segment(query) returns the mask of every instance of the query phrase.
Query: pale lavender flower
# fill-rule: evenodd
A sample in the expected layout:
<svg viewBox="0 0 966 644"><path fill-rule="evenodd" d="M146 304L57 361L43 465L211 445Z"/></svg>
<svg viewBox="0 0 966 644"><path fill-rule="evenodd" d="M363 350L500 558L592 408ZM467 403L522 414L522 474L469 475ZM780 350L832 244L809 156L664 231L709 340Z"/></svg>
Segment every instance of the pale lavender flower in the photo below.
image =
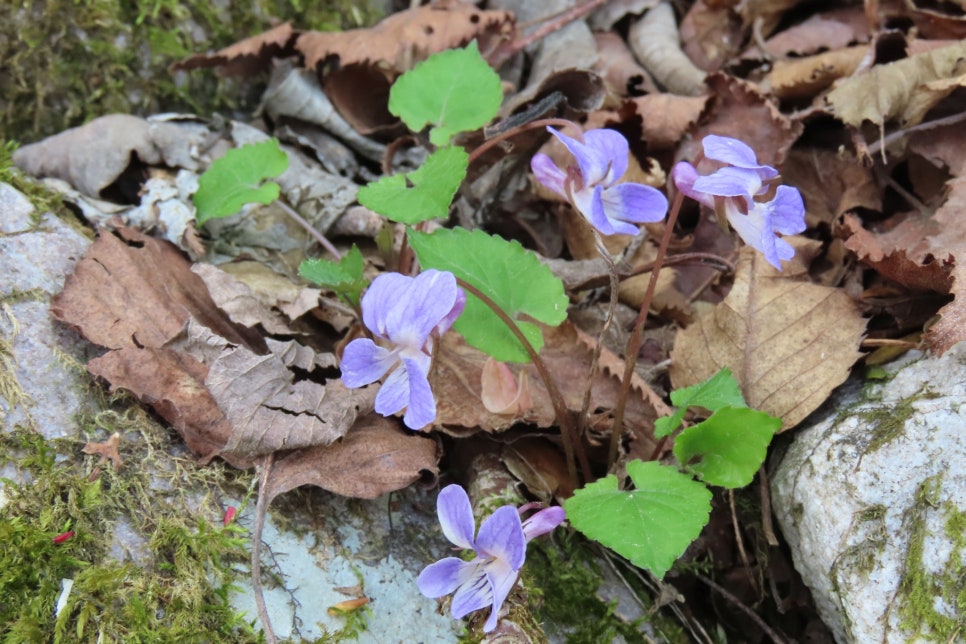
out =
<svg viewBox="0 0 966 644"><path fill-rule="evenodd" d="M567 199L600 233L605 235L620 234L636 235L640 230L636 224L660 221L667 212L667 200L661 192L650 186L634 183L617 183L628 168L629 146L624 136L614 130L596 129L584 132L582 141L567 136L548 127L547 129L564 144L577 161L577 165L561 169L546 154L538 153L531 160L532 171L540 183Z"/></svg>
<svg viewBox="0 0 966 644"><path fill-rule="evenodd" d="M776 236L802 233L806 228L804 203L798 190L787 186L773 186L779 172L773 167L759 164L753 149L737 139L708 134L702 141L706 157L727 165L708 175L701 176L692 164L680 161L672 170L672 180L682 193L715 210L719 217L723 215L745 243L763 253L767 261L780 271L782 260L790 260L794 255L793 246Z"/></svg>
<svg viewBox="0 0 966 644"><path fill-rule="evenodd" d="M410 429L420 429L434 420L437 412L435 400L428 380L434 339L446 332L461 314L466 302L465 293L458 287L453 273L430 269L413 278L397 273L385 273L375 278L361 300L363 322L376 338L383 341L388 347L380 346L368 338L354 340L345 347L341 363L342 381L346 387L354 388L373 383L392 371L383 383L375 399L375 411L388 417L405 408L404 422Z"/></svg>
<svg viewBox="0 0 966 644"><path fill-rule="evenodd" d="M502 506L481 523L478 535L474 538L475 523L469 498L463 488L457 485L449 485L440 492L437 503L439 520L444 534L452 543L461 548L474 550L477 555L472 561L465 561L456 557L448 557L426 567L419 576L417 584L421 593L431 599L454 593L450 610L454 619L460 619L469 613L489 606L492 610L482 630L489 633L496 627L501 607L516 582L525 560L526 544L532 539L553 530L565 519L563 507L550 507L537 512L525 521L521 521L519 513L530 506L518 509L511 505Z"/></svg>

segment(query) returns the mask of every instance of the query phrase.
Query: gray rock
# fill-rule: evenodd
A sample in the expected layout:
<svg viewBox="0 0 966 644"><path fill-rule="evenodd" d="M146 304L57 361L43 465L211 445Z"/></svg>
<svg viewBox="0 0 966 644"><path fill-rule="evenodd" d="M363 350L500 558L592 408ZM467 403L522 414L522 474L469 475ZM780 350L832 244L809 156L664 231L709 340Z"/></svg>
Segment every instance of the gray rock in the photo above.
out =
<svg viewBox="0 0 966 644"><path fill-rule="evenodd" d="M966 623L966 467L966 343L960 343L940 358L914 353L889 369L895 374L889 381L838 395L832 408L840 411L797 434L772 478L773 505L799 571L813 593L818 609L839 642L963 641Z"/></svg>
<svg viewBox="0 0 966 644"><path fill-rule="evenodd" d="M74 415L89 404L81 395L89 380L78 362L71 367L72 359L86 359L92 348L70 330L54 323L48 311L50 297L62 289L65 278L90 243L88 239L48 212L38 226L17 234L0 237L0 299L4 303L0 313L0 357L4 362L2 373L4 395L0 396L0 422L9 427L20 425L33 426L48 439L75 435ZM0 184L0 221L13 224L13 229L24 230L29 226L19 227L34 211L23 195L7 184Z"/></svg>

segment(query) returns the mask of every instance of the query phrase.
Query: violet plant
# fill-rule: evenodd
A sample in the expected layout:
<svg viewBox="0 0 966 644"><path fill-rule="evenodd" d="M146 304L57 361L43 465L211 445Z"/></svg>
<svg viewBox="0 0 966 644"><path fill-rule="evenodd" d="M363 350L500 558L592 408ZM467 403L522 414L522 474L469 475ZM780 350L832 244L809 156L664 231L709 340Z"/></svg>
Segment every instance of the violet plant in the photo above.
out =
<svg viewBox="0 0 966 644"><path fill-rule="evenodd" d="M379 390L375 400L375 412L388 416L405 409L404 422L409 429L419 429L431 423L436 417L436 403L428 380L435 341L449 329L462 312L466 301L465 293L457 286L455 277L450 273L429 269L414 278L396 273L384 273L373 280L361 301L363 322L372 334L390 347L379 346L370 338L355 339L345 347L341 365L343 385L353 389L370 384L389 374Z"/></svg>
<svg viewBox="0 0 966 644"><path fill-rule="evenodd" d="M748 483L761 464L779 420L747 408L730 372L722 372L705 382L670 394L679 412L657 422L656 435L669 439L690 406L709 410L712 417L676 434L673 451L678 465L633 461L625 467L635 489L627 490L613 474L585 485L560 507L544 509L523 522L518 509L505 505L484 521L477 535L468 499L461 487L449 486L439 494L439 514L444 533L455 545L476 553L471 561L449 557L427 567L419 577L419 589L430 598L454 593L452 612L456 619L489 606L491 612L483 630L491 631L525 561L526 542L557 527L566 513L573 527L660 576L703 529L710 509L708 484L734 488ZM581 443L556 384L540 358L541 330L531 319L553 326L566 320L568 301L561 281L517 242L457 227L428 233L408 228L407 239L424 271L414 277L392 272L379 275L365 292L364 261L356 248L339 262L308 260L299 268L302 276L333 289L360 310L361 319L373 337L351 341L343 353L341 366L343 383L352 388L383 380L374 407L384 416L404 412L403 421L409 429L424 429L436 419L436 405L430 384L434 347L451 326L472 345L499 360L535 363L555 407L571 478L577 482L574 448ZM415 131L429 126L429 143L436 147L422 167L406 175L387 176L360 189L359 202L389 219L412 227L445 216L472 160L503 138L532 127L551 125L581 129L576 124L560 121L532 123L488 141L469 154L451 141L458 133L477 129L495 117L502 98L499 79L473 45L435 55L398 79L391 91L389 109ZM758 163L754 150L738 140L713 135L703 139L705 155L722 166L703 177L692 164L681 162L671 172L679 193L710 207L778 269L795 251L778 236L804 231L804 208L798 191L780 184L777 169ZM664 219L668 201L655 187L620 181L628 166L628 142L614 130L589 130L575 139L550 129L574 157L575 164L560 168L544 155L536 154L531 163L536 179L564 198L602 235L639 233L639 225ZM623 411L649 305L680 206L679 197L670 210L649 286L625 352L625 371L612 434L611 463L621 434ZM244 173L248 183L272 176L269 169L257 166ZM612 263L612 297L616 297L617 275ZM585 456L580 465L585 477L591 472Z"/></svg>
<svg viewBox="0 0 966 644"><path fill-rule="evenodd" d="M754 150L737 139L709 134L702 141L705 157L725 165L711 174L701 176L693 165L685 161L677 163L672 171L672 178L677 188L687 196L714 210L719 217L727 221L745 243L762 253L767 261L781 271L781 261L790 260L794 255L794 248L776 234L790 235L801 233L806 229L804 204L799 190L783 185L774 185L780 176L775 168L758 163Z"/></svg>
<svg viewBox="0 0 966 644"><path fill-rule="evenodd" d="M476 555L472 560L466 561L457 557L448 557L426 567L418 577L417 584L421 593L430 598L437 598L452 594L451 613L454 619L460 619L472 612L489 607L491 611L483 628L484 633L492 631L497 625L501 607L517 581L526 557L527 543L534 538L549 533L565 519L565 510L559 506L542 509L523 521L520 516L531 504L518 509L511 505L501 506L484 520L475 536L475 523L470 501L464 489L458 485L448 485L438 494L437 511L442 530L449 541L460 548L475 551Z"/></svg>

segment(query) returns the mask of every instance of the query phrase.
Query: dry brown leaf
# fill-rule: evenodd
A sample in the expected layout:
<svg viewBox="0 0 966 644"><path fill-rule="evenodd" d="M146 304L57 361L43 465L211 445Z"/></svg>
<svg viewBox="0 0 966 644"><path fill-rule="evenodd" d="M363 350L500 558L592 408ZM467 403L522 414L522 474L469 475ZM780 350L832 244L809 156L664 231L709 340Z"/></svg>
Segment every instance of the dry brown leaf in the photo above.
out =
<svg viewBox="0 0 966 644"><path fill-rule="evenodd" d="M295 333L278 314L265 305L250 287L232 275L211 264L198 262L191 267L192 272L201 277L212 299L218 308L227 314L232 321L247 328L252 328L259 325L270 334L291 335Z"/></svg>
<svg viewBox="0 0 966 644"><path fill-rule="evenodd" d="M98 466L110 461L114 470L118 471L123 464L123 461L119 453L120 433L116 432L111 435L107 441L101 443L93 442L89 442L82 448L82 452L86 454L99 456Z"/></svg>
<svg viewBox="0 0 966 644"><path fill-rule="evenodd" d="M836 117L855 128L867 120L883 129L886 122L895 120L901 128L918 124L929 110L941 100L966 83L966 41L915 55L905 59L874 67L863 73L842 82L825 97Z"/></svg>
<svg viewBox="0 0 966 644"><path fill-rule="evenodd" d="M481 375L487 356L478 350L469 346L456 334L446 334L438 349L435 371L431 381L436 394L438 412L436 424L446 430L447 426L476 428L489 432L503 431L515 424L525 422L541 427L556 426L556 417L546 388L533 364L509 365L517 379L524 372L528 377L534 406L527 413L508 416L488 413L481 400ZM569 411L577 413L581 409L593 351L579 341L576 328L566 321L560 327L542 327L545 343L540 354L560 390ZM601 374L594 380L592 391L592 425L599 429L609 429L611 416L619 395L620 377ZM653 422L656 414L651 404L640 397L634 396L628 401L625 413L625 425L651 442Z"/></svg>
<svg viewBox="0 0 966 644"><path fill-rule="evenodd" d="M260 351L265 351L264 340L257 334L231 322L215 305L201 279L190 270L190 263L172 244L146 236L131 228L122 228L114 233L103 231L75 267L73 274L68 277L63 291L52 298L51 311L55 318L75 328L91 342L107 348L139 347L160 348L180 333L191 317L230 342Z"/></svg>
<svg viewBox="0 0 966 644"><path fill-rule="evenodd" d="M647 144L649 151L661 150L674 148L681 140L690 127L698 120L707 107L710 97L706 96L695 97L656 93L623 101L620 113L621 119L628 122L638 117L641 122L642 138Z"/></svg>
<svg viewBox="0 0 966 644"><path fill-rule="evenodd" d="M877 184L872 169L863 165L851 155L839 154L832 150L817 148L795 148L789 155L782 170L784 182L798 189L802 195L807 206L806 220L810 229L821 223L830 224L844 213L858 209L879 213L882 209L882 191Z"/></svg>
<svg viewBox="0 0 966 644"><path fill-rule="evenodd" d="M707 84L716 98L711 109L693 133L692 140L682 146L682 157L693 160L701 150L701 140L707 133L737 138L753 148L760 163L775 166L781 166L791 147L801 134L803 126L800 121L791 119L781 113L776 103L750 82L719 73L713 73L708 76ZM699 165L699 170L703 170L705 165Z"/></svg>
<svg viewBox="0 0 966 644"><path fill-rule="evenodd" d="M529 378L525 372L521 373L519 383L506 363L496 361L490 356L484 364L481 376L481 399L484 406L488 411L495 414L506 415L524 414L532 408L533 404L529 388Z"/></svg>
<svg viewBox="0 0 966 644"><path fill-rule="evenodd" d="M291 24L286 22L268 31L238 42L213 54L198 54L173 64L172 70L189 70L198 68L219 67L218 73L225 76L252 76L268 69L273 58L282 58L292 55L295 38L302 32L292 30Z"/></svg>
<svg viewBox="0 0 966 644"><path fill-rule="evenodd" d="M372 414L360 417L343 439L330 445L301 449L278 457L274 462L265 493L269 501L282 493L304 485L313 485L343 496L371 499L409 485L428 472L435 476L438 472L437 463L439 458L436 441L413 432L401 430L396 421Z"/></svg>
<svg viewBox="0 0 966 644"><path fill-rule="evenodd" d="M663 1L633 24L628 35L628 44L644 68L650 72L655 79L671 93L689 96L699 95L705 92L704 80L705 72L697 67L681 49L674 14L670 4Z"/></svg>
<svg viewBox="0 0 966 644"><path fill-rule="evenodd" d="M183 153L188 143L183 130L173 123L152 121L125 114L110 114L29 145L24 146L14 151L12 159L15 165L29 174L39 177L53 177L64 180L86 196L97 198L110 198L101 193L113 184L133 163L178 167L183 159L192 157Z"/></svg>
<svg viewBox="0 0 966 644"><path fill-rule="evenodd" d="M111 390L125 389L150 406L180 434L190 450L206 463L220 454L231 433L230 424L203 383L208 370L205 365L192 357L169 350L129 347L110 352L89 362L87 368L90 373L111 383ZM252 463L229 455L225 458L235 467L248 467Z"/></svg>
<svg viewBox="0 0 966 644"><path fill-rule="evenodd" d="M813 97L830 86L838 79L852 75L869 52L869 45L858 45L805 57L776 61L766 80L772 92L779 98L785 100L791 99L799 100Z"/></svg>
<svg viewBox="0 0 966 644"><path fill-rule="evenodd" d="M839 50L851 44L868 42L869 36L868 25L861 7L854 6L811 15L807 20L782 31L768 39L764 44L764 53L772 57L785 57L791 55L805 56L825 51ZM742 54L742 59L754 59L763 57L762 52L756 44Z"/></svg>
<svg viewBox="0 0 966 644"><path fill-rule="evenodd" d="M777 272L754 248L743 247L740 252L734 284L726 299L678 334L672 354L670 375L675 388L690 386L711 376L724 367L730 368L739 382L748 405L782 419L782 430L795 426L826 400L832 390L846 379L853 364L860 356L858 349L866 324L852 300L840 290L809 283L801 247L792 263L786 264L784 273ZM785 238L800 247L801 239Z"/></svg>
<svg viewBox="0 0 966 644"><path fill-rule="evenodd" d="M658 89L647 71L639 65L625 42L616 32L610 31L594 32L598 53L598 59L593 70L600 75L610 90L620 96L637 96L641 94L657 93Z"/></svg>
<svg viewBox="0 0 966 644"><path fill-rule="evenodd" d="M903 15L911 18L917 30L923 38L956 40L966 38L966 18L963 13L964 8L962 2L958 3L959 7L953 8L946 3L918 2L906 0L903 7ZM949 13L938 10L947 7L953 11ZM926 6L917 6L920 5L934 5L936 9Z"/></svg>
<svg viewBox="0 0 966 644"><path fill-rule="evenodd" d="M376 388L368 387L350 390L344 387L340 380L332 379L324 386L310 380L297 380L291 368L295 367L309 373L317 369L335 366L335 358L330 354L319 354L295 342L283 343L268 339L269 355L257 355L242 347L230 348L210 365L205 384L229 421L233 431L222 451L249 458L276 451L330 444L345 435L358 416L371 410Z"/></svg>
<svg viewBox="0 0 966 644"><path fill-rule="evenodd" d="M443 5L426 5L392 14L373 27L336 32L308 32L299 36L295 46L297 51L304 55L306 68L316 68L331 57L337 58L340 66L364 63L386 67L399 73L407 70L430 54L464 45L476 38L481 52L486 52L494 41L509 34L513 27L513 15L509 12L480 10L468 3L454 2Z"/></svg>
<svg viewBox="0 0 966 644"><path fill-rule="evenodd" d="M747 29L757 28L760 34L765 37L769 36L779 24L786 12L805 1L803 0L750 0L738 3L737 9Z"/></svg>
<svg viewBox="0 0 966 644"><path fill-rule="evenodd" d="M551 502L553 498L568 498L573 495L574 487L568 471L564 455L558 446L544 438L531 436L510 442L502 448L501 459L511 474L522 482L532 494L545 503Z"/></svg>
<svg viewBox="0 0 966 644"><path fill-rule="evenodd" d="M697 0L690 8L682 19L679 31L683 51L696 66L705 71L717 71L736 54L744 39L742 24L736 13L728 6L711 6L703 0Z"/></svg>
<svg viewBox="0 0 966 644"><path fill-rule="evenodd" d="M321 289L301 286L296 284L288 277L277 272L265 264L254 261L237 261L220 265L219 268L247 286L262 305L280 310L291 321L320 306Z"/></svg>

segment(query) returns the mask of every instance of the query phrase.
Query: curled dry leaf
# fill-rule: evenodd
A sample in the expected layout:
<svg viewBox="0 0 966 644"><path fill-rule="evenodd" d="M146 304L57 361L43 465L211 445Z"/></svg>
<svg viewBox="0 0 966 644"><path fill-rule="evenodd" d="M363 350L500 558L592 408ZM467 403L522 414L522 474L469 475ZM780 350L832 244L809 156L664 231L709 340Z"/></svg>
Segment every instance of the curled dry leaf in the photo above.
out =
<svg viewBox="0 0 966 644"><path fill-rule="evenodd" d="M229 76L253 76L268 69L273 58L282 58L292 55L295 38L301 33L293 30L290 23L284 23L266 32L247 38L221 50L214 54L197 54L172 65L172 70L189 70L199 68L218 67L220 75Z"/></svg>
<svg viewBox="0 0 966 644"><path fill-rule="evenodd" d="M413 8L393 14L371 28L349 30L341 32L308 32L298 36L295 49L305 57L305 67L314 69L331 57L337 58L340 66L364 63L388 68L398 73L405 71L432 53L463 46L473 39L477 40L481 51L486 52L495 40L509 33L513 27L513 16L510 12L481 10L467 3L455 2L444 5L429 5Z"/></svg>
<svg viewBox="0 0 966 644"><path fill-rule="evenodd" d="M438 414L436 424L446 430L447 426L475 428L488 432L502 431L517 423L526 422L543 428L557 425L554 410L545 386L533 364L509 366L517 379L526 373L533 402L531 410L510 416L490 413L482 403L481 378L487 355L467 345L458 334L446 334L440 344L432 384L437 397ZM559 388L568 409L573 412L581 411L593 351L579 340L577 329L571 324L566 322L558 327L542 327L545 341L541 356ZM620 377L600 373L592 383L592 428L609 430L612 413L619 397ZM625 425L653 445L651 430L656 413L651 403L642 397L630 396L625 412Z"/></svg>
<svg viewBox="0 0 966 644"><path fill-rule="evenodd" d="M532 408L533 404L529 386L529 380L525 372L520 374L519 384L506 363L496 361L490 356L484 364L481 376L481 399L484 406L490 413L513 415L524 414Z"/></svg>
<svg viewBox="0 0 966 644"><path fill-rule="evenodd" d="M688 57L698 68L708 72L720 70L727 61L735 55L744 38L743 28L740 19L728 3L707 3L702 0L697 0L686 13L680 24L680 38L683 50Z"/></svg>
<svg viewBox="0 0 966 644"><path fill-rule="evenodd" d="M927 112L941 100L966 83L963 61L966 56L966 41L917 54L905 59L873 67L866 72L843 81L825 97L836 117L848 125L859 128L866 120L884 129L885 123L894 120L903 128L919 124Z"/></svg>
<svg viewBox="0 0 966 644"><path fill-rule="evenodd" d="M191 317L233 344L246 346L255 351L265 351L265 344L260 335L230 321L212 300L202 280L190 270L190 263L172 244L143 235L134 229L122 228L114 233L103 230L67 279L63 291L52 298L51 311L55 318L76 329L90 341L106 348L141 347L160 348L180 333Z"/></svg>
<svg viewBox="0 0 966 644"><path fill-rule="evenodd" d="M756 250L746 246L741 249L734 284L726 299L678 334L672 354L670 374L675 389L690 386L708 378L724 367L730 368L738 381L748 405L782 419L782 430L793 427L826 400L832 390L846 379L853 364L861 355L858 350L866 325L855 304L842 290L809 283L806 265L817 249L804 250L802 238L787 238L798 248L795 259L785 265L784 273L777 272Z"/></svg>
<svg viewBox="0 0 966 644"><path fill-rule="evenodd" d="M343 496L371 499L409 485L427 473L435 477L438 472L438 451L436 441L416 433L401 430L396 421L372 414L360 417L344 437L337 442L326 447L320 446L297 450L276 458L265 491L269 501L282 493L304 485L313 485Z"/></svg>
<svg viewBox="0 0 966 644"><path fill-rule="evenodd" d="M501 452L501 459L511 474L525 484L529 492L545 503L550 503L554 498L563 499L573 495L574 488L567 469L566 461L560 448L545 438L532 436L506 443Z"/></svg>
<svg viewBox="0 0 966 644"><path fill-rule="evenodd" d="M66 181L86 196L97 198L106 197L103 192L115 183L134 161L149 165L197 168L189 148L199 142L187 130L172 122L150 121L126 114L111 114L96 119L79 127L72 128L33 144L24 146L14 151L12 159L15 165L27 173L39 177L53 177Z"/></svg>
<svg viewBox="0 0 966 644"><path fill-rule="evenodd" d="M657 93L659 91L648 73L634 58L633 54L625 42L617 33L610 31L594 32L598 53L598 58L593 70L601 76L610 90L621 96L637 96L643 94Z"/></svg>
<svg viewBox="0 0 966 644"><path fill-rule="evenodd" d="M95 442L89 442L81 449L84 454L99 455L98 465L102 465L108 461L110 461L114 470L118 471L123 464L123 461L119 453L119 445L121 436L119 432L114 432L107 441L101 443Z"/></svg>
<svg viewBox="0 0 966 644"><path fill-rule="evenodd" d="M782 31L768 39L764 44L764 52L756 45L752 46L742 55L742 59L753 59L760 58L764 55L777 58L783 58L791 55L806 56L825 51L839 50L851 44L868 42L869 36L868 25L861 7L856 6L819 13L811 16L803 22Z"/></svg>
<svg viewBox="0 0 966 644"><path fill-rule="evenodd" d="M698 68L681 49L677 27L672 9L669 3L663 2L648 12L632 26L628 35L628 42L637 59L653 76L656 81L668 89L671 93L689 96L694 96L704 93L705 72Z"/></svg>
<svg viewBox="0 0 966 644"><path fill-rule="evenodd" d="M830 86L838 79L850 76L856 71L869 52L869 45L858 45L801 58L790 59L775 62L771 71L766 78L767 83L773 93L780 99L803 99L813 97Z"/></svg>

